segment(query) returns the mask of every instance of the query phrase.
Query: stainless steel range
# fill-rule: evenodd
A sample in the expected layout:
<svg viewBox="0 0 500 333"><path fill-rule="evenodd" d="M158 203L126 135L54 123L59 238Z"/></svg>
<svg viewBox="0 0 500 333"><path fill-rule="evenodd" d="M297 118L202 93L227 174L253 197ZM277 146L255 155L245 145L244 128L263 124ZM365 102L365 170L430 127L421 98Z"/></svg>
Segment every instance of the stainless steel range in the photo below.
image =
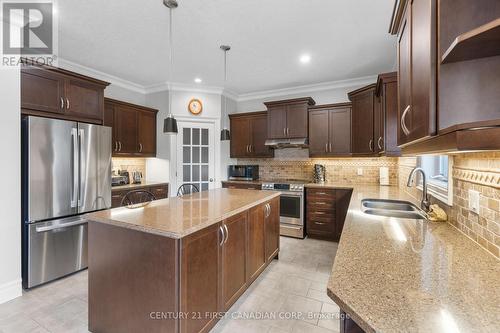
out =
<svg viewBox="0 0 500 333"><path fill-rule="evenodd" d="M262 185L262 190L272 190L279 191L282 193L280 197L280 235L298 238L304 238L304 181L291 180L293 181L265 182Z"/></svg>

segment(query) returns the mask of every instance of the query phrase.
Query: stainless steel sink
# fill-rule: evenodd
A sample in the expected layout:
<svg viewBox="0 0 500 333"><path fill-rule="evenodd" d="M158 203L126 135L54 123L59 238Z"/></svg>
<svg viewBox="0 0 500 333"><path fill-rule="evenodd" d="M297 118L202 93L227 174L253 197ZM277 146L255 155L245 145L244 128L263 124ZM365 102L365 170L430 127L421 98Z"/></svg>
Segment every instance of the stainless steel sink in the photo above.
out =
<svg viewBox="0 0 500 333"><path fill-rule="evenodd" d="M362 207L362 211L367 214L374 215L390 217L423 220L427 219L427 214L416 206L410 202L404 201L394 200L372 199L365 199L361 201Z"/></svg>

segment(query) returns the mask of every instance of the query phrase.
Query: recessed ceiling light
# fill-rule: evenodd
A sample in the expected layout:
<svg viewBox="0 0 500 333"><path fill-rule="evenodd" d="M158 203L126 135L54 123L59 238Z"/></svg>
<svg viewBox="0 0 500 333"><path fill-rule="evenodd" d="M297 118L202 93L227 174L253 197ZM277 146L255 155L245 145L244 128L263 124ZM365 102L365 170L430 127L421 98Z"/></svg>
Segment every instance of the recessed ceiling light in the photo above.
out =
<svg viewBox="0 0 500 333"><path fill-rule="evenodd" d="M202 79L200 78L195 78L194 81L196 83L201 83L202 81Z"/></svg>
<svg viewBox="0 0 500 333"><path fill-rule="evenodd" d="M311 56L307 54L305 54L300 57L300 62L304 64L306 64L310 62L311 60Z"/></svg>

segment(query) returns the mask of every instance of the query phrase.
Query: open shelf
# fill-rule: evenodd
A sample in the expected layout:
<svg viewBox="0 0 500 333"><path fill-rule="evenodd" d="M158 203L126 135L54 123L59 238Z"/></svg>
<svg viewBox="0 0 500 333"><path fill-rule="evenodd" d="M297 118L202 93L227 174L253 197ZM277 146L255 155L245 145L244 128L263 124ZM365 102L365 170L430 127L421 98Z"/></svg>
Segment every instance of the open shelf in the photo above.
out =
<svg viewBox="0 0 500 333"><path fill-rule="evenodd" d="M456 38L444 54L443 54L441 63L443 64L455 62L475 59L493 56L500 55L500 17L488 23L460 35Z"/></svg>

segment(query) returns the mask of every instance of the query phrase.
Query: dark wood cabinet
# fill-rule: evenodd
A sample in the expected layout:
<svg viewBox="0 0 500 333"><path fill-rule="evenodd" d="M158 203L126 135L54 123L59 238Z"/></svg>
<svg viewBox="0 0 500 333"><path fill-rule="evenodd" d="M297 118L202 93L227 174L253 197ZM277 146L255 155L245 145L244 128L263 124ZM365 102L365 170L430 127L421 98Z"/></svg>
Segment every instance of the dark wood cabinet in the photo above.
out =
<svg viewBox="0 0 500 333"><path fill-rule="evenodd" d="M222 283L222 256L223 248L220 244L224 241L224 236L221 232L221 224L220 222L186 237L181 240L180 288L180 312L188 315L180 321L180 332L186 333L207 332L213 327L218 320L217 316L208 315L217 313L221 311Z"/></svg>
<svg viewBox="0 0 500 333"><path fill-rule="evenodd" d="M257 158L274 157L274 151L265 145L267 133L267 112L263 112L258 112L235 114L230 115L231 140L230 145L230 156L233 158L237 158L252 157Z"/></svg>
<svg viewBox="0 0 500 333"><path fill-rule="evenodd" d="M350 156L351 152L351 103L340 103L336 104L314 106L309 109L309 155L313 157Z"/></svg>
<svg viewBox="0 0 500 333"><path fill-rule="evenodd" d="M126 188L120 187L112 188L112 194L111 198L112 202L112 208L120 207L124 196L130 191L135 190L143 190L151 192L154 196L156 200L168 198L168 186L170 185L166 184L148 185L143 186L139 185L131 187Z"/></svg>
<svg viewBox="0 0 500 333"><path fill-rule="evenodd" d="M245 290L247 279L247 227L248 213L244 212L223 221L223 227L226 231L226 235L222 248L223 294L222 298L223 302L223 310L227 311L241 295Z"/></svg>
<svg viewBox="0 0 500 333"><path fill-rule="evenodd" d="M352 154L356 156L368 156L376 154L374 137L375 103L375 90L376 84L373 84L348 93L348 96L352 103Z"/></svg>
<svg viewBox="0 0 500 333"><path fill-rule="evenodd" d="M260 205L249 210L248 235L248 255L247 276L247 280L250 282L254 280L262 271L265 267L267 260L265 247L266 229L265 222L267 209L267 205Z"/></svg>
<svg viewBox="0 0 500 333"><path fill-rule="evenodd" d="M375 135L376 143L375 148L386 156L400 156L401 152L397 142L398 133L399 125L398 127L397 78L397 72L392 72L378 75L376 91L376 106L379 108L375 110Z"/></svg>
<svg viewBox="0 0 500 333"><path fill-rule="evenodd" d="M265 211L265 245L266 261L269 262L271 261L278 255L280 242L280 224L279 220L280 216L280 198L275 198L267 203L267 211Z"/></svg>
<svg viewBox="0 0 500 333"><path fill-rule="evenodd" d="M306 138L308 137L308 108L313 105L315 105L315 101L311 97L302 98L269 102L264 103L268 110L268 114L267 118L268 126L267 139L283 139Z"/></svg>
<svg viewBox="0 0 500 333"><path fill-rule="evenodd" d="M124 102L106 98L105 103L104 125L112 127L112 138L113 156L120 157L156 157L156 120L157 110Z"/></svg>
<svg viewBox="0 0 500 333"><path fill-rule="evenodd" d="M104 89L109 83L57 68L46 66L33 66L23 65L21 69L21 110L22 114L76 121L99 124L103 124L104 96Z"/></svg>
<svg viewBox="0 0 500 333"><path fill-rule="evenodd" d="M337 241L340 239L352 192L353 191L349 189L313 188L306 188L306 229L308 237Z"/></svg>
<svg viewBox="0 0 500 333"><path fill-rule="evenodd" d="M262 188L262 184L258 183L252 183L245 181L222 181L222 188L240 189L261 190Z"/></svg>

